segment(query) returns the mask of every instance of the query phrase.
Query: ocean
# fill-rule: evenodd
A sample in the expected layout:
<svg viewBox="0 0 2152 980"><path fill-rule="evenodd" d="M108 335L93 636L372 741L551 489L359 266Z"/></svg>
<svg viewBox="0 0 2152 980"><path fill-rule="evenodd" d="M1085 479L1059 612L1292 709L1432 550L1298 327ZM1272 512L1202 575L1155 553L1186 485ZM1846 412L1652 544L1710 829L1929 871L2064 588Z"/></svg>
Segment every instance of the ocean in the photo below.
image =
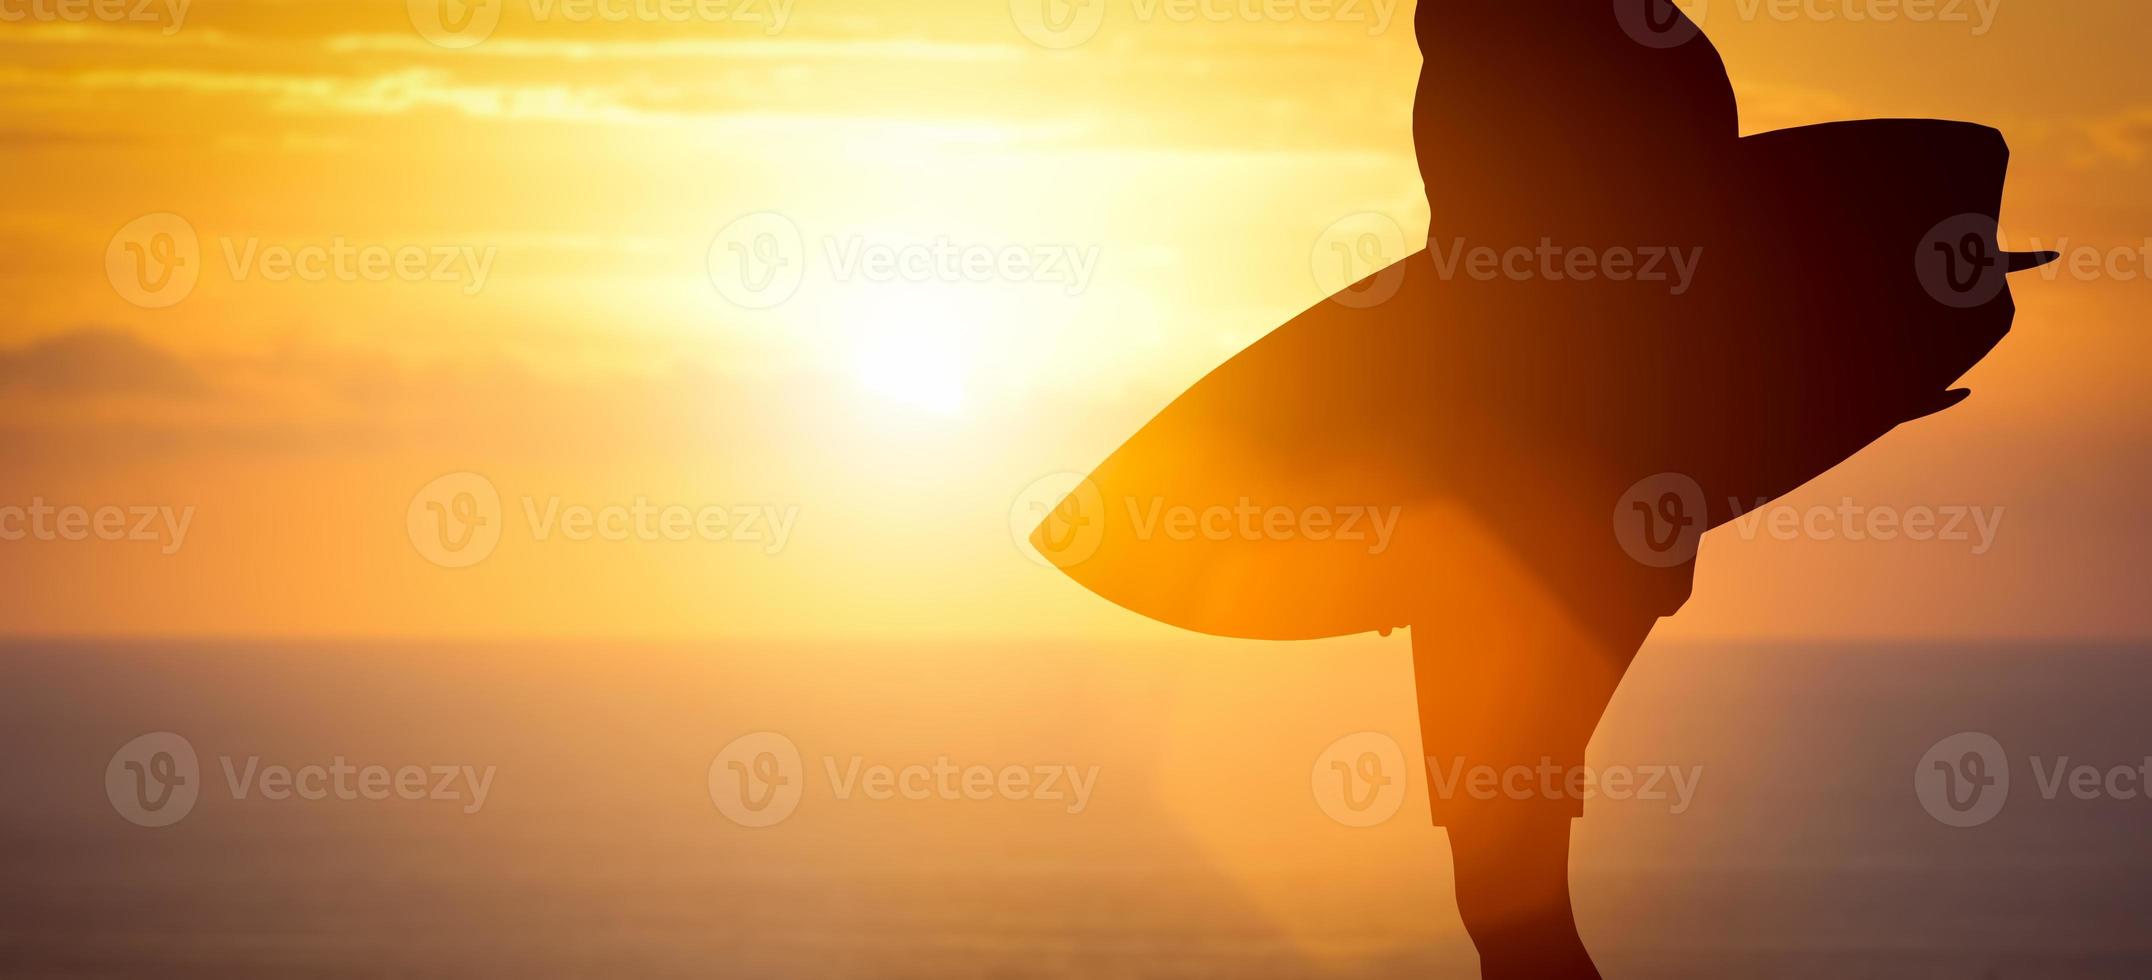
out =
<svg viewBox="0 0 2152 980"><path fill-rule="evenodd" d="M1407 978L1476 976L1450 894L1448 845L1426 821L1427 772L1368 746L1418 751L1404 638L1270 646L1167 637L1149 645L14 642L0 649L0 874L0 973L13 977L464 977ZM2152 750L2152 651L2137 645L1683 644L1648 645L1602 725L1590 758L1596 773L1640 775L1629 791L1588 800L1573 862L1579 923L1609 978L2136 978L2152 975L2152 806L2143 772Z"/></svg>

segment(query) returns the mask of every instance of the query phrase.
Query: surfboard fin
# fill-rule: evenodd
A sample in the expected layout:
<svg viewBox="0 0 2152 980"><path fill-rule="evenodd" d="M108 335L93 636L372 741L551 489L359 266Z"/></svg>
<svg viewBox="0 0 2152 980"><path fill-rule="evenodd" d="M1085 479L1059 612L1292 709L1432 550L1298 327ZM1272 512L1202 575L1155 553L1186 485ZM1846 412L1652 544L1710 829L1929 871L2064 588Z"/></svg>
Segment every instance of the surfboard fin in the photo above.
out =
<svg viewBox="0 0 2152 980"><path fill-rule="evenodd" d="M1908 422L1917 421L1940 413L1958 405L1971 395L1971 389L1960 388L1943 392L1933 397L1905 420Z"/></svg>

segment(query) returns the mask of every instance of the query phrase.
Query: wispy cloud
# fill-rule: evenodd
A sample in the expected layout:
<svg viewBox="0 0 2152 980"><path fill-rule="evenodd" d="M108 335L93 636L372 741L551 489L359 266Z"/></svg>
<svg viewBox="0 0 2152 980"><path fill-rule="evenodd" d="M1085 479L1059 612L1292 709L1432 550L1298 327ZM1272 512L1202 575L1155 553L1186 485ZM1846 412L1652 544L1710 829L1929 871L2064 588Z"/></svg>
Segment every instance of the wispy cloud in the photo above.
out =
<svg viewBox="0 0 2152 980"><path fill-rule="evenodd" d="M196 397L207 393L209 386L201 373L176 356L117 330L86 329L39 340L15 349L0 350L0 391L25 390L50 398L73 398L111 394Z"/></svg>
<svg viewBox="0 0 2152 980"><path fill-rule="evenodd" d="M899 39L685 38L594 41L585 40L500 38L473 48L452 51L444 50L414 35L336 35L323 44L330 53L392 53L406 56L452 59L476 57L512 59L553 59L569 61L696 59L748 59L766 61L821 61L1011 62L1021 60L1028 52L1018 43L976 43Z"/></svg>
<svg viewBox="0 0 2152 980"><path fill-rule="evenodd" d="M2114 160L2133 165L2143 162L2152 150L2152 107L2137 107L2084 123L2082 129L2094 149Z"/></svg>

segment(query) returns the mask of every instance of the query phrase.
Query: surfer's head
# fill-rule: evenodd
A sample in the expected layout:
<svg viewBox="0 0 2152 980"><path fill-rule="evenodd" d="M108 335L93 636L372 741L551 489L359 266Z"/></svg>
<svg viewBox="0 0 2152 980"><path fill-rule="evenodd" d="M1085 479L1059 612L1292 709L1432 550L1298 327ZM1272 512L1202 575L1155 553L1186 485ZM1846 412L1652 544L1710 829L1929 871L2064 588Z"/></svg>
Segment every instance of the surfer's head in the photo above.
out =
<svg viewBox="0 0 2152 980"><path fill-rule="evenodd" d="M1486 0L1423 0L1415 17L1424 62L1414 112L1414 138L1427 197L1439 222L1461 234L1533 240L1542 233L1564 238L1588 234L1593 214L1609 210L1648 215L1653 207L1631 208L1669 174L1690 174L1729 154L1740 136L1734 95L1719 53L1678 8L1659 0L1555 0L1551 2L1490 2Z"/></svg>

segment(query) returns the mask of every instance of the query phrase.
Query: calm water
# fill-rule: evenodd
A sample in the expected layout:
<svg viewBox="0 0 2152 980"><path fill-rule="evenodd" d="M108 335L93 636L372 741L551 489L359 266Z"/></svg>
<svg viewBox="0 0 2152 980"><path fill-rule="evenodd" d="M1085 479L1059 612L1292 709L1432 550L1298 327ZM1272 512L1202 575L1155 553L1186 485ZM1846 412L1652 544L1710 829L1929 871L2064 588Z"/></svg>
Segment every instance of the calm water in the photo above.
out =
<svg viewBox="0 0 2152 980"><path fill-rule="evenodd" d="M1403 641L1276 646L1168 639L1151 648L17 644L0 650L0 774L1 971L10 976L1463 977L1475 964L1450 904L1446 845L1424 822L1424 773L1392 819L1361 829L1332 820L1310 788L1318 757L1338 738L1365 731L1415 737ZM1688 801L1593 800L1577 853L1579 918L1611 977L2147 977L2152 961L2152 801L2112 770L2152 755L2152 649L1652 646L1638 663L1593 747L1595 766L1679 767L1699 777ZM1958 732L1986 733L2002 747L2012 781L2002 809L1977 827L1948 828L1922 807L1913 774L1930 746ZM797 810L771 827L742 827L712 800L711 765L735 738L767 730L799 751ZM169 827L144 828L124 816L135 783L105 784L116 750L149 732L175 732L198 759L193 807ZM873 796L845 773L943 763L954 769L1094 772L1083 801L1000 792ZM339 757L349 766L424 769L427 799L271 798L257 778L270 767L331 766ZM2090 799L2043 795L2042 775L2090 763L2107 784ZM442 789L436 769L489 773L481 806L472 779Z"/></svg>

